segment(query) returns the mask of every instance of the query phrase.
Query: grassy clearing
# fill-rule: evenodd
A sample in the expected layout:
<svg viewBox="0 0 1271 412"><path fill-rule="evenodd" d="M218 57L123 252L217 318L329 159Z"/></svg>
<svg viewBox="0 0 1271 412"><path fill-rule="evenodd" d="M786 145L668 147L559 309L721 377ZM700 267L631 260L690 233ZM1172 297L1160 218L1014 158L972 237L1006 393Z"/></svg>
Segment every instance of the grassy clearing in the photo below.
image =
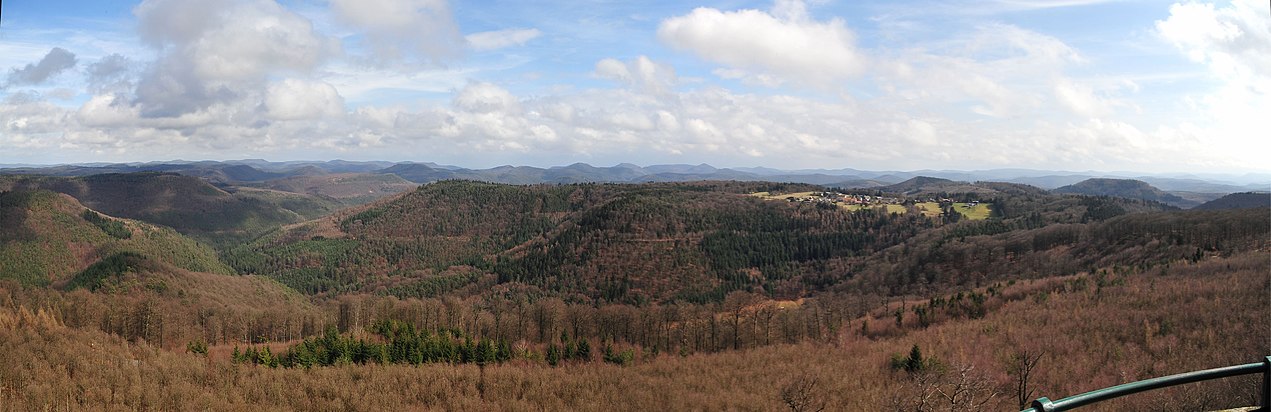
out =
<svg viewBox="0 0 1271 412"><path fill-rule="evenodd" d="M938 203L934 202L922 202L915 205L917 210L925 216L932 217L938 217L941 213L941 209Z"/></svg>
<svg viewBox="0 0 1271 412"><path fill-rule="evenodd" d="M780 194L772 194L769 192L757 192L750 195L766 200L786 200L790 198L795 198L811 196L813 192L800 192Z"/></svg>
<svg viewBox="0 0 1271 412"><path fill-rule="evenodd" d="M980 203L972 207L967 203L954 203L954 209L966 218L970 220L983 220L988 218L991 213L991 203ZM920 212L929 217L938 217L941 213L941 209L939 204L935 202L924 202L915 204Z"/></svg>
<svg viewBox="0 0 1271 412"><path fill-rule="evenodd" d="M991 215L991 203L979 203L971 207L969 203L954 203L955 210L970 220L985 220ZM856 211L868 208L885 208L888 213L894 213L903 214L908 212L908 208L903 205L896 204L874 205L859 205L838 203L838 206L848 211ZM766 200L784 200L811 196L815 192L801 192L781 194L773 194L769 192L757 192L750 195ZM941 213L940 203L932 202L922 202L914 205L922 214L929 217L938 217Z"/></svg>
<svg viewBox="0 0 1271 412"><path fill-rule="evenodd" d="M980 203L972 207L966 207L969 205L960 203L956 206L958 211L971 220L980 220L987 219L991 213L991 203Z"/></svg>
<svg viewBox="0 0 1271 412"><path fill-rule="evenodd" d="M850 211L856 211L866 209L871 209L884 208L887 213L892 213L903 214L908 212L908 210L905 206L896 204L872 205L859 205L841 204L838 206Z"/></svg>

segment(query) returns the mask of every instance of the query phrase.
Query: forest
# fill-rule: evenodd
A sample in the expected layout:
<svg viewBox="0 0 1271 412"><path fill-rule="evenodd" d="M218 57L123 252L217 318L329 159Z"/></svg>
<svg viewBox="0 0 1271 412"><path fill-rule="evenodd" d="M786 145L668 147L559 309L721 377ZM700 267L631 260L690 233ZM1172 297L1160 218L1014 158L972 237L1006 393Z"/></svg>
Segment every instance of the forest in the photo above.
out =
<svg viewBox="0 0 1271 412"><path fill-rule="evenodd" d="M1271 207L1186 211L1150 200L1052 193L1018 184L979 183L956 186L967 191L893 193L911 205L928 197L992 204L987 220L960 219L954 211L929 215L757 199L750 192L789 193L823 190L807 184L720 181L626 184L513 185L453 180L430 183L368 202L343 203L313 194L276 195L213 187L197 179L151 173L75 178L8 177L0 203L0 348L0 403L19 409L244 409L259 405L285 409L810 410L1011 410L1039 396L1058 397L1165 374L1257 361L1271 353L1271 308L1264 304L1271 287ZM1254 378L1238 378L1151 392L1094 408L1187 410L1255 405ZM159 210L108 190L142 194L187 193ZM327 209L301 208L295 199L327 199Z"/></svg>

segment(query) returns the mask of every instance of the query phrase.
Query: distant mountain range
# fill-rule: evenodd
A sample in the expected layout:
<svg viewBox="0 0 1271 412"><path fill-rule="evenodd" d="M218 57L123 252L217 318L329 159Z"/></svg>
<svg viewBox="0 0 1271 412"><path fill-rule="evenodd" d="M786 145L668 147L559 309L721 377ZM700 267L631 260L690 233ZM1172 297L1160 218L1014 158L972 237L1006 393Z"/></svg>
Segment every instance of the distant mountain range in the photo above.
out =
<svg viewBox="0 0 1271 412"><path fill-rule="evenodd" d="M1241 209L1265 207L1271 206L1271 193L1261 192L1257 193L1253 192L1245 192L1243 193L1233 193L1197 206L1195 209L1200 210L1214 210Z"/></svg>
<svg viewBox="0 0 1271 412"><path fill-rule="evenodd" d="M671 164L642 166L626 163L605 167L580 163L545 168L509 165L479 169L425 162L350 161L341 160L273 162L257 159L227 161L173 161L138 163L102 163L0 168L0 174L32 174L73 177L110 173L165 172L197 177L219 186L253 186L316 194L337 182L346 182L354 175L384 175L380 178L357 177L366 188L367 199L401 191L406 183L420 184L444 180L470 180L511 184L625 183L674 182L709 180L760 181L812 184L845 189L876 189L902 193L967 191L976 189L970 182L999 182L1023 184L1063 193L1113 196L1158 201L1187 209L1230 193L1271 191L1271 175L1197 175L1175 174L1146 175L1130 172L1067 172L1021 169L1001 169L970 171L933 170L906 171L869 171L846 168L785 170L761 167L718 168L707 164Z"/></svg>
<svg viewBox="0 0 1271 412"><path fill-rule="evenodd" d="M383 172L396 166L426 167L420 170L421 177L427 176L428 169L453 172L457 176L500 177L504 179L543 183L563 180L614 182L692 180L696 177L718 180L741 179L833 185L845 182L878 186L897 183L918 176L934 177L958 181L996 181L1027 184L1046 189L1053 189L1093 178L1113 178L1141 180L1167 191L1192 191L1209 193L1271 190L1271 174L1213 174L1207 175L1185 174L1148 174L1133 172L1073 172L1021 169L997 169L966 171L949 170L875 171L852 169L806 169L786 170L762 167L718 168L708 164L668 164L644 166L624 163L609 167L594 166L584 163L544 168L528 166L503 166L481 169L425 162L348 161L343 160L274 162L258 159L219 161L188 161L180 160L134 163L88 163L41 166L28 164L0 164L0 174L22 173L67 176L148 171L173 172L238 182L263 181L275 178L320 173L360 173Z"/></svg>
<svg viewBox="0 0 1271 412"><path fill-rule="evenodd" d="M1108 196L1155 201L1185 208L1194 207L1204 202L1186 199L1180 196L1163 191L1141 180L1123 179L1093 178L1051 190L1061 194L1076 194L1098 196Z"/></svg>

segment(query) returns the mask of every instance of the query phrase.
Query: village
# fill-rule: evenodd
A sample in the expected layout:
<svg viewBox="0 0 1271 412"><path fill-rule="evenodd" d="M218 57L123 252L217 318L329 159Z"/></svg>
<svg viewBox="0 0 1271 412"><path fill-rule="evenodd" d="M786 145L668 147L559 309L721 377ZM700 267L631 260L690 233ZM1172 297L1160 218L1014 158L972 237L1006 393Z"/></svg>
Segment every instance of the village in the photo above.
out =
<svg viewBox="0 0 1271 412"><path fill-rule="evenodd" d="M990 204L977 201L957 202L953 199L932 197L918 198L906 198L876 194L844 193L836 191L816 191L814 192L781 193L759 192L751 195L767 200L783 200L789 202L829 204L853 211L869 208L883 208L890 213L909 213L910 207L927 216L939 216L947 206L952 206L955 211L972 220L986 219L991 213Z"/></svg>

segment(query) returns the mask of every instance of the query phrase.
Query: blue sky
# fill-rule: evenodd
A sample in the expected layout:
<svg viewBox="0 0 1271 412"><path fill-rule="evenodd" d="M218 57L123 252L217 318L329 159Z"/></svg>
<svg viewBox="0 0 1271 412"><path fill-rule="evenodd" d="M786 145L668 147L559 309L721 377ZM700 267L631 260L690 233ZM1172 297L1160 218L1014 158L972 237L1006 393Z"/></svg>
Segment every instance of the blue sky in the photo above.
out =
<svg viewBox="0 0 1271 412"><path fill-rule="evenodd" d="M781 168L972 169L1019 167L1082 171L1231 172L1270 171L1271 138L1271 10L1260 1L1193 2L1071 0L686 2L366 0L295 1L255 0L148 0L124 1L4 2L0 37L0 163L35 163L262 158L273 160L326 159L432 161L478 167L502 165L709 163L718 166L764 166Z"/></svg>

